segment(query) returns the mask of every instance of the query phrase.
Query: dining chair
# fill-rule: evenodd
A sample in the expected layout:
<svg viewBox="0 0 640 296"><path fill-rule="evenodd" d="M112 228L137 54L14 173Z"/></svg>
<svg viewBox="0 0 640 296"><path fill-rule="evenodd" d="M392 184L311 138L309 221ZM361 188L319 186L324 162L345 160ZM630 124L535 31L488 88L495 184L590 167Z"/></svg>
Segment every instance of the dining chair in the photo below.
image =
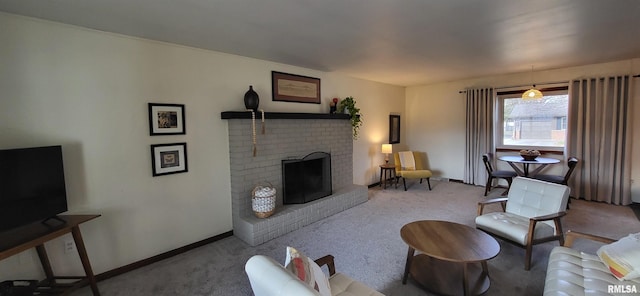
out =
<svg viewBox="0 0 640 296"><path fill-rule="evenodd" d="M493 187L494 189L493 182L494 179L505 179L508 184L507 189L503 195L507 194L511 185L512 181L517 175L517 173L513 171L499 170L494 170L492 164L492 154L486 152L482 157L487 173L488 177L487 178L487 183L486 183L484 196L487 196L488 193Z"/></svg>
<svg viewBox="0 0 640 296"><path fill-rule="evenodd" d="M575 157L570 157L567 162L568 168L567 172L563 175L551 175L539 174L532 177L536 179L554 183L558 184L567 185L569 179L577 164L579 160Z"/></svg>

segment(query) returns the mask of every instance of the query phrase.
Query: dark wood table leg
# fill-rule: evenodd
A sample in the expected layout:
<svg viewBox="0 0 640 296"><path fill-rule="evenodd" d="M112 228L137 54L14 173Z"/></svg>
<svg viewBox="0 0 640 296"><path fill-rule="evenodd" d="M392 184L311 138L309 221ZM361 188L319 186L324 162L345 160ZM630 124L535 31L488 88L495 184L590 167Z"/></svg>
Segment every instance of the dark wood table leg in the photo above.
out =
<svg viewBox="0 0 640 296"><path fill-rule="evenodd" d="M484 275L488 277L489 275L487 261L483 261L481 262Z"/></svg>
<svg viewBox="0 0 640 296"><path fill-rule="evenodd" d="M79 227L76 226L72 228L72 233L83 267L85 271L86 276L92 289L93 295L98 296L100 295L97 285L90 263L82 237Z"/></svg>
<svg viewBox="0 0 640 296"><path fill-rule="evenodd" d="M393 181L391 181L393 185L393 182L397 182L397 180L395 174L395 170L396 169L392 170L390 174L391 174L391 180Z"/></svg>
<svg viewBox="0 0 640 296"><path fill-rule="evenodd" d="M463 263L463 285L464 295L470 295L469 288L469 278L468 263Z"/></svg>
<svg viewBox="0 0 640 296"><path fill-rule="evenodd" d="M387 182L388 180L388 176L387 178L388 171L387 169L383 169L384 178L383 179L384 184L383 189L386 189Z"/></svg>
<svg viewBox="0 0 640 296"><path fill-rule="evenodd" d="M46 250L43 244L41 245L36 246L37 253L38 255L49 285L53 285L55 280L54 277L51 265L47 255Z"/></svg>
<svg viewBox="0 0 640 296"><path fill-rule="evenodd" d="M411 266L414 256L415 251L416 250L411 247L408 247L407 257L405 267L405 269L403 277L402 284L406 284L408 276Z"/></svg>

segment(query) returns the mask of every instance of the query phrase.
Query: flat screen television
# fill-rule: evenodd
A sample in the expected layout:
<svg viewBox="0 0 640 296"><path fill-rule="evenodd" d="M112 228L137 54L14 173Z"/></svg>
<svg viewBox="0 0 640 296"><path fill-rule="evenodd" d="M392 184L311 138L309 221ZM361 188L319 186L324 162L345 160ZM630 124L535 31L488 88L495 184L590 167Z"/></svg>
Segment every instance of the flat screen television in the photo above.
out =
<svg viewBox="0 0 640 296"><path fill-rule="evenodd" d="M60 213L67 211L67 202L62 153L62 146L41 147L0 150L0 232L38 221L43 221L55 217Z"/></svg>

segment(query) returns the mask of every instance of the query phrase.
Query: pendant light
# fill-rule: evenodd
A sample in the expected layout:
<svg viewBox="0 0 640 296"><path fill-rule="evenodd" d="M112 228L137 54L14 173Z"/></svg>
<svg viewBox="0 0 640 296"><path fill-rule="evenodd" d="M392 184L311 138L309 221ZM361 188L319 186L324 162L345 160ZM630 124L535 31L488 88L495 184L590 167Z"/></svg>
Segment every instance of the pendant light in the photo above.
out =
<svg viewBox="0 0 640 296"><path fill-rule="evenodd" d="M543 98L543 94L537 89L535 88L535 84L533 84L531 89L530 89L526 91L522 94L522 99L525 100L541 99ZM533 83L533 65L532 67L532 75L531 73L532 78L531 79Z"/></svg>

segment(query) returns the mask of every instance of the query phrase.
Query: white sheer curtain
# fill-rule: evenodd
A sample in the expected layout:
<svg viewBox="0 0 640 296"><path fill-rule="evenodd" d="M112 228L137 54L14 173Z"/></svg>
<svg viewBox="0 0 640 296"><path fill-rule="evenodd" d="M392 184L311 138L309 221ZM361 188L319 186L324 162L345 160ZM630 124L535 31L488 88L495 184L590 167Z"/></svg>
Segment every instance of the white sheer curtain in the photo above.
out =
<svg viewBox="0 0 640 296"><path fill-rule="evenodd" d="M620 205L627 205L631 203L630 181L631 177L631 131L632 127L631 114L631 77L627 76L585 79L572 81L569 88L570 98L568 130L567 156L576 156L580 161L574 172L570 185L572 189L571 195L585 200L598 201Z"/></svg>
<svg viewBox="0 0 640 296"><path fill-rule="evenodd" d="M481 157L485 153L491 153L494 149L493 139L494 127L494 88L484 88L482 89L466 89L466 130L465 153L464 183L478 185L485 185L488 177Z"/></svg>

